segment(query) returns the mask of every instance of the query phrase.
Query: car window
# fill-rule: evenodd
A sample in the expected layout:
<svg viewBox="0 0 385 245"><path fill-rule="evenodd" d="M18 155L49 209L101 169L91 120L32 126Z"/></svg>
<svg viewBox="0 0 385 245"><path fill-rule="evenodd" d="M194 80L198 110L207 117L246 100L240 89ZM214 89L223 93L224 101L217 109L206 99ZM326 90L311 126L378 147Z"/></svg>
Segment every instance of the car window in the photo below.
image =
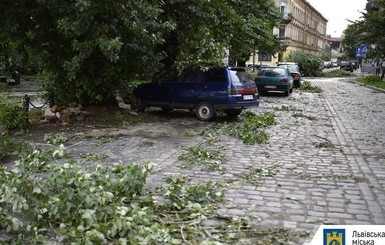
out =
<svg viewBox="0 0 385 245"><path fill-rule="evenodd" d="M163 73L154 79L157 82L165 83L168 82L174 82L178 81L179 77L179 74L177 70L176 69L172 69L168 71Z"/></svg>
<svg viewBox="0 0 385 245"><path fill-rule="evenodd" d="M231 79L233 82L234 83L239 83L250 82L252 80L250 74L245 71L246 70L236 69L230 69L229 71Z"/></svg>
<svg viewBox="0 0 385 245"><path fill-rule="evenodd" d="M270 68L268 69L262 69L258 74L258 76L264 76L275 77L284 76L286 75L285 68Z"/></svg>
<svg viewBox="0 0 385 245"><path fill-rule="evenodd" d="M210 70L206 72L206 82L225 82L227 81L226 72L225 74L225 69L210 69Z"/></svg>
<svg viewBox="0 0 385 245"><path fill-rule="evenodd" d="M198 83L202 82L203 78L203 71L202 71L198 69L188 69L183 72L180 78L179 82L184 83Z"/></svg>
<svg viewBox="0 0 385 245"><path fill-rule="evenodd" d="M292 72L299 72L299 70L297 66L288 66L289 71Z"/></svg>

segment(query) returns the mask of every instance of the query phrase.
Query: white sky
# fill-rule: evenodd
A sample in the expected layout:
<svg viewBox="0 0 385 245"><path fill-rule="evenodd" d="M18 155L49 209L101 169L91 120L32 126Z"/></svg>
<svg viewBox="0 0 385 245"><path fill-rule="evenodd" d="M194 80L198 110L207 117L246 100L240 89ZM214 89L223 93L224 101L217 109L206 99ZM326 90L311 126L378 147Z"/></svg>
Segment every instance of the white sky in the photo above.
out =
<svg viewBox="0 0 385 245"><path fill-rule="evenodd" d="M341 37L342 33L346 28L349 23L347 19L354 21L359 19L360 16L362 16L361 12L364 12L367 0L307 0L310 4L328 20L327 27L327 34L333 37Z"/></svg>

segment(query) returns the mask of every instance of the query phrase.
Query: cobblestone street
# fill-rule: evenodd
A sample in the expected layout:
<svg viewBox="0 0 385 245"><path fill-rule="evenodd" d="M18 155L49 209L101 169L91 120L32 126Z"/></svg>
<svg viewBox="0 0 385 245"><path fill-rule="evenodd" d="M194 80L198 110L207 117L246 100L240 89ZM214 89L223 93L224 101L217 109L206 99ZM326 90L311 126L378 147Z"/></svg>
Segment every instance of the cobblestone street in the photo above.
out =
<svg viewBox="0 0 385 245"><path fill-rule="evenodd" d="M296 91L289 97L270 95L262 97L262 102L256 113L273 112L277 117L278 124L267 129L270 136L268 144L256 145L246 145L236 139L223 136L217 146L224 147L227 159L222 166L228 170L226 174L204 171L198 167L190 169L181 169L178 157L187 147L201 143L203 139L200 135L187 136L186 131L197 132L207 125L187 116L177 121L161 122L164 133L154 136L152 132L154 125L149 124L133 131L120 130L119 133L131 137L121 137L107 144L87 143L87 147L76 148L82 151L105 152L115 161L134 162L150 162L156 165L156 173L149 181L153 187L164 183L164 176L188 176L197 181L212 180L231 183L226 194L228 201L219 211L223 215L239 217L247 216L264 226L285 228L295 231L310 231L322 224L385 224L385 94L350 82L348 78L340 79L314 79L309 79L313 85L322 88L323 93L305 93ZM260 168L276 168L277 174L270 176L266 176L260 184L254 185L236 177L246 173L249 166ZM151 147L137 147L145 140L153 142Z"/></svg>
<svg viewBox="0 0 385 245"><path fill-rule="evenodd" d="M187 147L201 144L205 139L198 133L204 128L215 123L206 124L197 120L190 113L165 122L142 124L133 128L117 129L114 133L123 136L102 144L85 138L69 150L76 154L91 152L103 152L107 154L110 162L141 163L151 162L155 167L155 173L149 180L149 187L156 187L164 184L166 176L188 176L197 182L210 180L229 183L226 193L226 202L218 209L219 214L232 217L250 217L252 221L258 222L264 227L285 228L295 232L312 231L322 224L361 224L385 224L385 94L363 86L350 82L351 78L314 78L306 80L322 89L323 93L309 93L296 90L290 97L274 95L263 96L260 107L253 112L260 113L270 112L276 114L277 124L266 128L270 136L267 144L246 145L234 138L223 136L213 146L217 148L223 147L227 160L222 164L226 172L206 171L199 166L188 168L181 168L180 155ZM264 176L259 184L253 184L240 177L246 175L251 167L265 169L275 169L276 173ZM144 147L144 142L152 142ZM159 128L155 133L154 128Z"/></svg>

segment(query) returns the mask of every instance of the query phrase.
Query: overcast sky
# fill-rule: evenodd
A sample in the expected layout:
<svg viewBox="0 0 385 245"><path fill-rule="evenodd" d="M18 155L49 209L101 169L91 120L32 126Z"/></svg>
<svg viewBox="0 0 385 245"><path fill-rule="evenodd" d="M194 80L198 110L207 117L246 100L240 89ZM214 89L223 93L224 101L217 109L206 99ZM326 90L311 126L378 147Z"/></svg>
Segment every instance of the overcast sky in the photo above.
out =
<svg viewBox="0 0 385 245"><path fill-rule="evenodd" d="M346 19L353 20L358 20L360 16L362 16L361 12L365 11L367 0L306 0L316 9L328 20L327 27L327 34L333 37L340 37L343 31L349 23Z"/></svg>

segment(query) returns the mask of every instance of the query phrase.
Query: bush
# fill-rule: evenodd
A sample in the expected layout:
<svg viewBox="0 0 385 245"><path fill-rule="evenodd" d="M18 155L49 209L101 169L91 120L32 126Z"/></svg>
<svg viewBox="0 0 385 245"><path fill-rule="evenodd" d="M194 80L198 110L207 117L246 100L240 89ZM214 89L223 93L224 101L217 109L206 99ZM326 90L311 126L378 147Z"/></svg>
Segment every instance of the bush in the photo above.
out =
<svg viewBox="0 0 385 245"><path fill-rule="evenodd" d="M4 91L6 88L6 84L4 83L0 83L0 91Z"/></svg>
<svg viewBox="0 0 385 245"><path fill-rule="evenodd" d="M320 56L315 54L307 53L301 52L303 53L290 54L287 60L287 61L294 62L298 63L298 65L303 76L320 76L322 72L321 69L323 66L323 62Z"/></svg>
<svg viewBox="0 0 385 245"><path fill-rule="evenodd" d="M12 150L12 142L10 137L8 136L0 135L0 160L2 160L9 156Z"/></svg>
<svg viewBox="0 0 385 245"><path fill-rule="evenodd" d="M27 126L28 122L28 113L20 106L20 102L16 100L8 98L0 97L0 123L6 130L21 129L25 128Z"/></svg>

